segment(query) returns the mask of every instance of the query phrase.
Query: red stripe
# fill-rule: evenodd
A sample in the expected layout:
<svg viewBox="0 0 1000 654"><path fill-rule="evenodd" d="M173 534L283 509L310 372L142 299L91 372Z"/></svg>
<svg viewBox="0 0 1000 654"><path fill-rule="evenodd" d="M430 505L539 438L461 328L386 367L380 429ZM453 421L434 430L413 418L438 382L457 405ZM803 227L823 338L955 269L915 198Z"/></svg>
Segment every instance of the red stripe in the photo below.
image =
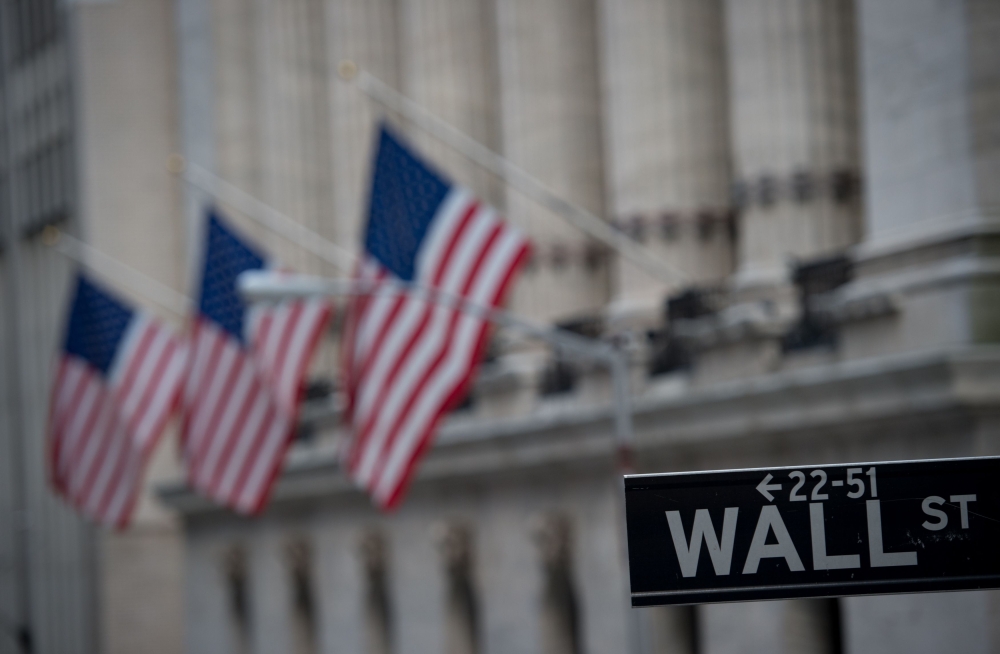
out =
<svg viewBox="0 0 1000 654"><path fill-rule="evenodd" d="M433 419L429 421L427 427L418 440L418 444L400 476L394 490L383 504L382 509L389 511L394 510L404 498L417 465L433 441L433 437L441 421L448 412L462 401L467 394L475 378L473 364L473 369L442 404L441 409ZM490 305L495 307L503 304L517 272L521 269L530 256L531 246L525 244L507 271ZM488 341L487 337L490 325L483 320L473 362L480 361Z"/></svg>
<svg viewBox="0 0 1000 654"><path fill-rule="evenodd" d="M84 503L90 494L95 476L99 470L102 462L111 444L114 440L121 424L110 393L102 392L101 403L102 415L106 412L111 415L103 435L99 434L94 430L87 430L98 444L96 453L87 468L78 468L78 472L83 474L82 483L75 495ZM79 465L83 465L82 460Z"/></svg>
<svg viewBox="0 0 1000 654"><path fill-rule="evenodd" d="M232 370L222 379L215 379L211 372L217 366L223 344L231 340L222 334L213 345L207 372L198 379L189 378L189 384L197 384L197 393L186 396L184 433L188 443L187 454L190 483L213 499L243 511L236 503L257 463L265 465L264 485L253 489L254 506L262 506L275 476L270 468L280 467L286 447L279 447L273 461L260 462L261 449L276 424L291 423L298 410L298 388L313 351L330 316L331 308L328 303L309 317L304 334L306 346L298 357L291 358L290 345L304 324L306 303L298 302L262 314L250 347L240 347ZM261 421L251 433L247 431L254 404L263 402ZM223 384L216 402L206 407L205 391L220 380ZM218 434L227 409L237 409L231 427ZM275 325L275 311L290 312L279 334ZM242 383L248 384L245 395L234 397L235 389ZM278 388L281 378L275 376L285 368L290 374L283 378L289 381ZM231 476L235 490L226 491L222 484ZM205 321L202 333L216 332L211 323ZM277 404L280 394L288 406L283 409ZM207 418L206 428L196 428L196 423ZM210 452L219 453L213 463L207 460ZM237 462L236 455L238 448L244 455ZM273 351L274 355L266 358L265 350Z"/></svg>
<svg viewBox="0 0 1000 654"><path fill-rule="evenodd" d="M369 351L369 355L363 363L362 368L355 377L352 392L355 397L352 401L352 405L356 405L358 392L363 386L365 378L382 345L382 342L386 336L388 331L393 325L398 313L408 298L405 294L400 294L394 301L393 307L383 324L377 337ZM351 453L349 465L354 466L361 444L355 441L356 446Z"/></svg>
<svg viewBox="0 0 1000 654"><path fill-rule="evenodd" d="M98 474L103 468L109 452L117 439L119 428L124 432L120 447L114 451L113 465L117 467L120 461L122 450L128 445L127 424L123 424L119 409L124 396L131 388L147 354L155 332L147 326L142 333L140 342L134 354L127 362L127 367L119 385L114 389L109 389L103 394L103 401L110 404L112 416L108 431L102 437L88 429L86 433L88 439L100 438L98 449L87 470L84 485L80 491L84 503L90 503L88 501ZM82 456L82 452L76 451L73 460L79 461Z"/></svg>
<svg viewBox="0 0 1000 654"><path fill-rule="evenodd" d="M92 371L88 364L85 365L73 403L67 408L65 422L58 429L68 441L69 435L66 430L80 413L84 397L88 390L95 382L96 373ZM87 414L83 428L79 433L77 444L64 443L72 449L67 461L71 462L79 458L81 450L80 449L86 441L87 435L92 427L93 414ZM60 474L66 475L65 464L57 460L56 464L59 469ZM92 413L100 404L100 393L91 408Z"/></svg>
<svg viewBox="0 0 1000 654"><path fill-rule="evenodd" d="M276 456L272 463L270 471L265 477L256 501L249 510L250 515L260 515L266 508L271 496L271 491L282 469L282 464L288 449L289 449L294 441L294 430L289 429L284 445L279 450L281 456Z"/></svg>
<svg viewBox="0 0 1000 654"><path fill-rule="evenodd" d="M380 385L380 393L392 387L397 374L409 357L414 347L424 332L437 305L432 301L426 301L417 326L401 353L396 358L394 364L385 380ZM478 203L472 203L451 235L449 242L434 274L431 287L439 289L442 278L452 262L452 257L459 241L466 232L478 207ZM378 411L373 411L361 429L357 431L354 440L355 445L348 463L349 470L356 470L371 437L371 432L378 417ZM379 341L367 363L372 366L381 345L387 328L391 326L391 321L387 321L385 325ZM367 366L358 384L359 389L362 385L368 371ZM409 296L401 296L398 301L403 303Z"/></svg>
<svg viewBox="0 0 1000 654"><path fill-rule="evenodd" d="M294 429L289 429L285 442L275 453L274 459L270 464L270 469L262 481L261 490L258 495L258 499L249 512L254 515L261 513L265 508L270 497L270 492L282 468L282 464L289 449L294 441ZM305 352L312 352L318 344L324 329L332 313L330 306L326 304L320 318L316 322L309 337ZM304 373L308 362L308 357L303 357L295 378L300 379ZM296 426L299 406L297 402L291 424ZM240 494L239 490L233 497L238 498Z"/></svg>
<svg viewBox="0 0 1000 654"><path fill-rule="evenodd" d="M348 310L347 323L350 332L345 334L343 351L345 355L343 368L345 376L343 387L347 398L347 405L345 409L345 418L349 425L354 409L354 402L357 389L359 385L359 374L357 357L360 344L358 337L360 325L367 313L371 303L381 283L388 275L386 269L380 268L372 280L363 280L373 282L373 287L368 293L356 296L352 299L354 303ZM362 267L360 262L358 266L359 272ZM356 275L355 279L360 278Z"/></svg>
<svg viewBox="0 0 1000 654"><path fill-rule="evenodd" d="M266 344L268 336L273 323L274 316L272 311L265 311L261 315L257 332L254 336L254 341L258 349L262 352Z"/></svg>
<svg viewBox="0 0 1000 654"><path fill-rule="evenodd" d="M123 509L115 523L115 527L120 530L128 526L142 487L141 478L131 488L128 498L123 505ZM166 409L158 416L151 433L161 435L171 417L176 404L176 399L180 392L181 384L176 385L173 401L165 403ZM151 438L142 447L137 468L139 475L147 468L148 462L160 438Z"/></svg>
<svg viewBox="0 0 1000 654"><path fill-rule="evenodd" d="M146 357L149 349L156 334L156 330L147 324L143 331L140 342L135 351L133 356L129 359L125 373L114 390L115 398L119 400L124 400L128 390L132 387Z"/></svg>
<svg viewBox="0 0 1000 654"><path fill-rule="evenodd" d="M95 422L100 415L104 404L104 397L107 393L103 386L99 386L96 399L92 405L90 411L86 416L83 428L80 432L79 440L75 445L67 460L67 464L61 465L60 469L67 477L69 481L69 472L66 466L80 460L82 454L82 450L89 441L89 436L93 431ZM100 384L92 377L88 377L87 381L87 385Z"/></svg>
<svg viewBox="0 0 1000 654"><path fill-rule="evenodd" d="M237 502L245 484L250 470L256 460L263 441L281 417L278 413L274 402L269 402L267 411L257 431L252 437L251 446L239 470L232 490L227 496L227 501L233 505Z"/></svg>
<svg viewBox="0 0 1000 654"><path fill-rule="evenodd" d="M196 324L194 343L190 353L192 358L189 364L189 374L193 374L196 363L194 358L201 343L204 339L210 339L210 349L208 362L199 378L194 380L188 379L185 387L189 384L195 384L192 405L184 410L181 436L181 440L189 463L195 459L194 453L190 449L193 445L190 430L193 417L201 406L202 395L207 380L212 378L212 373L224 348L225 340L216 336L213 329L200 321ZM187 387L183 391L187 393Z"/></svg>
<svg viewBox="0 0 1000 654"><path fill-rule="evenodd" d="M271 378L271 384L276 393L276 399L284 399L284 393L286 389L280 388L281 378L280 372L284 364L284 358L289 352L289 345L293 335L299 324L305 305L301 302L295 302L289 308L290 314L285 323L285 328L281 336L276 358L273 364L273 369L268 371ZM292 402L294 406L294 391L290 391Z"/></svg>
<svg viewBox="0 0 1000 654"><path fill-rule="evenodd" d="M219 422L232 401L232 395L240 377L249 366L244 352L240 350L234 356L234 361L229 370L215 404L209 407L203 403L208 399L200 396L196 404L198 411L211 410L207 424L201 431L202 435L198 450L192 457L190 468L190 478L194 479L202 474L202 465L206 463L206 459L213 443L217 438L225 438L225 434L215 434ZM226 342L226 337L221 337L219 342L224 349ZM209 383L204 392L210 392L213 383ZM214 374L210 379L215 380Z"/></svg>
<svg viewBox="0 0 1000 654"><path fill-rule="evenodd" d="M222 439L223 446L212 470L198 470L198 484L203 486L214 496L218 495L218 485L221 481L230 463L230 457L237 442L243 436L243 427L250 414L250 407L252 403L264 401L270 406L271 402L264 391L251 362L241 354L238 363L234 368L239 370L240 376L246 375L250 376L249 386L239 406L236 421L228 433L220 433L214 436L215 440ZM217 405L217 409L228 408L231 403L238 400L232 395L232 388L228 388L223 398ZM202 458L201 464L208 463Z"/></svg>
<svg viewBox="0 0 1000 654"><path fill-rule="evenodd" d="M138 427L150 407L151 400L158 388L158 384L171 360L174 352L174 344L168 341L155 365L154 372L144 390L137 406L141 408L126 423L125 428L127 437L125 447L128 453L117 461L99 503L99 513L103 515L107 512L109 503L122 482L122 470L136 454L138 444L136 440Z"/></svg>
<svg viewBox="0 0 1000 654"><path fill-rule="evenodd" d="M422 395L427 384L449 353L452 339L461 315L459 311L452 310L445 338L441 340L436 357L410 394L389 431L387 439L383 444L375 465L371 479L370 488L376 488L380 480L385 465L396 442L403 422L409 419L411 411L418 398ZM462 298L467 297L470 289L477 279L482 266L492 252L493 245L503 232L503 225L498 223L493 229L485 243L481 247L474 265L466 279L460 294Z"/></svg>

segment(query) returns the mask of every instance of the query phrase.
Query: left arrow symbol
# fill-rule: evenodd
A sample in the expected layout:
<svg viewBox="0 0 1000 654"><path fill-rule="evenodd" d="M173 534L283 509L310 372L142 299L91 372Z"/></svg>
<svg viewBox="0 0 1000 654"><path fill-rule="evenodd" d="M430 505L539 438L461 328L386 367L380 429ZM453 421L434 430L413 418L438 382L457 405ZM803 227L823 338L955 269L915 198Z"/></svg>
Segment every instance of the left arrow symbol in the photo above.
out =
<svg viewBox="0 0 1000 654"><path fill-rule="evenodd" d="M756 488L770 503L775 499L769 491L776 490L781 490L781 484L768 484L773 478L769 472Z"/></svg>

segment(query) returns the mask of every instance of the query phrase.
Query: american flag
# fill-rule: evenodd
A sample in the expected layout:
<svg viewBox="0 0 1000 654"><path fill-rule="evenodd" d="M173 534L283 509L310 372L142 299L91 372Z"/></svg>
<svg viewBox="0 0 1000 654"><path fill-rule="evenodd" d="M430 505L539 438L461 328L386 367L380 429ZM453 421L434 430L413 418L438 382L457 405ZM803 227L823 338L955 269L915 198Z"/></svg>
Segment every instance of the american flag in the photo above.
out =
<svg viewBox="0 0 1000 654"><path fill-rule="evenodd" d="M250 309L237 294L236 279L244 271L265 268L265 257L235 234L214 211L208 217L203 277L190 346L191 360L183 394L183 449L190 484L208 497L243 513L255 514L264 508L295 430L302 378L332 310L328 300L296 300Z"/></svg>
<svg viewBox="0 0 1000 654"><path fill-rule="evenodd" d="M144 313L135 311L80 274L70 310L69 322L51 396L49 459L52 484L72 505L102 524L122 528L128 524L142 481L146 461L176 405L185 367L183 345L171 330Z"/></svg>
<svg viewBox="0 0 1000 654"><path fill-rule="evenodd" d="M376 293L354 297L349 307L344 344L344 380L348 398L347 419L353 431L344 458L349 475L385 510L398 505L422 453L429 446L441 417L464 399L482 353L490 325L483 319L428 300L424 294L412 293ZM502 220L493 209L480 203L468 190L451 184L415 155L383 125L375 161L364 254L355 275L361 285L413 283L490 308L500 305L530 247L525 235Z"/></svg>

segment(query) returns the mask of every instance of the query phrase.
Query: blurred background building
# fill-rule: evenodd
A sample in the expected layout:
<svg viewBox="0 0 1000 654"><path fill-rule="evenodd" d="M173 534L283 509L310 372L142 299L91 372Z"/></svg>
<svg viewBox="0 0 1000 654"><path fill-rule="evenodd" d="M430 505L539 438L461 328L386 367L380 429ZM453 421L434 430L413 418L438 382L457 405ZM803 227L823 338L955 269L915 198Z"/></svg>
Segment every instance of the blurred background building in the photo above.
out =
<svg viewBox="0 0 1000 654"><path fill-rule="evenodd" d="M639 472L999 454L1000 435L1000 2L990 0L0 0L0 652L47 652L473 654L816 652L1000 652L1000 594L988 592L775 602L632 610L628 606L609 379L604 371L499 330L472 396L446 423L400 511L380 516L337 470L336 324L312 375L299 438L266 515L250 521L219 510L183 488L172 435L155 454L146 495L130 530L117 534L91 529L49 493L43 462L48 393L72 263L52 245L57 227L179 292L191 288L196 227L206 204L215 203L273 254L303 273L342 274L246 218L232 192L212 195L182 180L183 163L206 170L349 250L359 249L374 125L383 111L337 72L347 58L529 172L564 198L604 218L684 274L658 281L423 132L390 115L432 162L499 208L535 240L535 255L510 301L513 312L621 346L631 357ZM135 292L105 259L91 258L98 273L135 301L181 327L184 313Z"/></svg>

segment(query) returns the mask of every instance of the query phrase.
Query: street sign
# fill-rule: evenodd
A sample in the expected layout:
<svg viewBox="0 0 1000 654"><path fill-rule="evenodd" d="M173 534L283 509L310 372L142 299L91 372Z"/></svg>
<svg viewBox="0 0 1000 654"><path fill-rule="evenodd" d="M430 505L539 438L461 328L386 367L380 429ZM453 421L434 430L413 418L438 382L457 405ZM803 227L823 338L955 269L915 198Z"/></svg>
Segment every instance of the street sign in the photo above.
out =
<svg viewBox="0 0 1000 654"><path fill-rule="evenodd" d="M813 466L625 476L626 513L632 606L993 588L1000 588L1000 457Z"/></svg>

